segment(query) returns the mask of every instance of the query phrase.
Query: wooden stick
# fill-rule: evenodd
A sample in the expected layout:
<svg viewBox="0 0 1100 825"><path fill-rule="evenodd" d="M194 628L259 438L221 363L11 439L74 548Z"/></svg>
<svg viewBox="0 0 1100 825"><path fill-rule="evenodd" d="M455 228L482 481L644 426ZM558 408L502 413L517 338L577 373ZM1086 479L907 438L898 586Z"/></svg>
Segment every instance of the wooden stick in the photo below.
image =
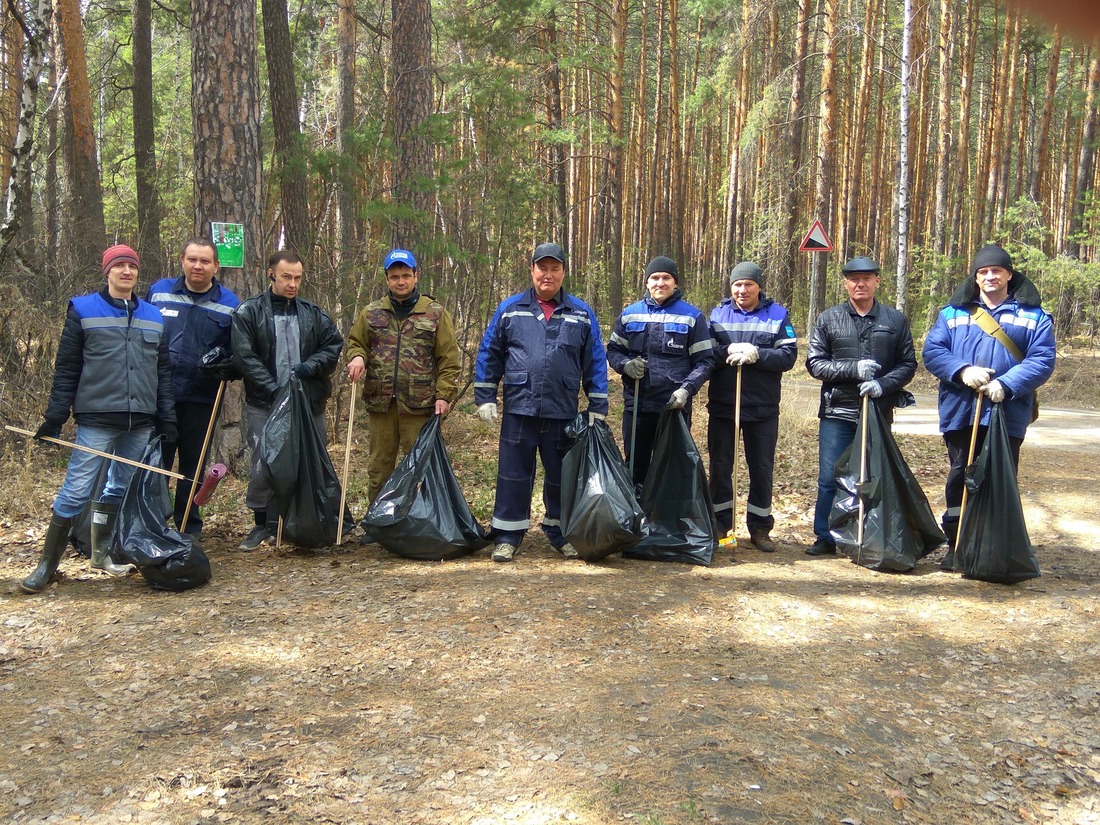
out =
<svg viewBox="0 0 1100 825"><path fill-rule="evenodd" d="M344 521L344 511L346 499L350 459L350 452L354 419L356 392L354 382L351 389L344 465L341 495L338 516L338 530L336 542L337 547L342 544Z"/></svg>
<svg viewBox="0 0 1100 825"><path fill-rule="evenodd" d="M867 421L869 409L869 395L862 396L860 461L859 484L857 491L859 510L859 518L857 534L857 564L860 564L864 537L865 504L862 492L862 485L866 482L867 466L866 454L867 448Z"/></svg>
<svg viewBox="0 0 1100 825"><path fill-rule="evenodd" d="M179 480L188 480L185 476L174 472L102 451L50 436L42 436L38 439L122 463L141 469L152 471ZM9 425L5 425L5 429L16 433L34 438L35 432Z"/></svg>
<svg viewBox="0 0 1100 825"><path fill-rule="evenodd" d="M636 432L641 377L635 379L635 388L633 404L630 453L629 467L632 483L633 483L635 460Z"/></svg>
<svg viewBox="0 0 1100 825"><path fill-rule="evenodd" d="M276 538L276 548L277 550L281 548L283 528L283 517L280 515L278 520Z"/></svg>
<svg viewBox="0 0 1100 825"><path fill-rule="evenodd" d="M734 539L733 545L736 545L738 490L738 484L740 449L740 426L742 391L742 382L743 364L738 364L737 369L734 412L734 459L732 479L732 517L730 534Z"/></svg>
<svg viewBox="0 0 1100 825"><path fill-rule="evenodd" d="M983 402L983 396L982 392L977 392L974 417L966 467L968 467L973 463ZM955 552L958 553L958 545L962 522L968 499L968 491L965 482L965 468L958 524L956 530Z"/></svg>
<svg viewBox="0 0 1100 825"><path fill-rule="evenodd" d="M195 471L198 477L202 478L204 464L222 399L227 382L223 379L219 384L207 430ZM193 486L186 505L184 514L179 529L181 533L185 532L193 502L194 495L196 491Z"/></svg>

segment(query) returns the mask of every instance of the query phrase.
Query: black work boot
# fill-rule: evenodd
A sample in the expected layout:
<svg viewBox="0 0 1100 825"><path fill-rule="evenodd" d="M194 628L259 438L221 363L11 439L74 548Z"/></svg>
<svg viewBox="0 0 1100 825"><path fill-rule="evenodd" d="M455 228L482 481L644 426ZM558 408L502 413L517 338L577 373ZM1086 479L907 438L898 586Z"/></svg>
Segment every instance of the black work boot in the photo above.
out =
<svg viewBox="0 0 1100 825"><path fill-rule="evenodd" d="M53 513L47 531L41 556L37 567L33 573L20 582L20 589L30 594L40 593L48 586L54 575L68 542L68 537L72 522L72 518L65 518Z"/></svg>
<svg viewBox="0 0 1100 825"><path fill-rule="evenodd" d="M136 567L131 564L116 565L110 555L111 539L119 505L113 503L93 502L90 536L91 542L91 568L116 576L125 576L135 571Z"/></svg>

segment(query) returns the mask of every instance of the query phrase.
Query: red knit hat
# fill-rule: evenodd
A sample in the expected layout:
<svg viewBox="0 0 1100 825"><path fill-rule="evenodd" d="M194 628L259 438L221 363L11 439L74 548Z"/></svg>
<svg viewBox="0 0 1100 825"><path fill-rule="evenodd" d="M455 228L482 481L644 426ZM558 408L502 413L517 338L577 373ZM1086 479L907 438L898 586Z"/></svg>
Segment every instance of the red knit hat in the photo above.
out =
<svg viewBox="0 0 1100 825"><path fill-rule="evenodd" d="M132 262L136 267L140 268L140 263L138 255L130 246L123 244L116 244L104 251L102 258L102 272L105 276L113 266L123 262Z"/></svg>

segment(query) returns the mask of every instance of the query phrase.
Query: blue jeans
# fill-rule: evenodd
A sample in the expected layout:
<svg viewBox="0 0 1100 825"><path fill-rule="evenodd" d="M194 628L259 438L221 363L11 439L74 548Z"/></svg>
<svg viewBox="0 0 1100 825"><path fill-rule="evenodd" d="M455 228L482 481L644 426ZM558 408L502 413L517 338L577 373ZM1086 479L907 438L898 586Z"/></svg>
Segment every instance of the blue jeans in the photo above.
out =
<svg viewBox="0 0 1100 825"><path fill-rule="evenodd" d="M813 528L816 537L830 544L836 544L829 531L829 517L835 495L836 487L835 465L840 456L853 442L858 426L858 422L824 418L819 421L819 465L817 498L815 507Z"/></svg>
<svg viewBox="0 0 1100 825"><path fill-rule="evenodd" d="M110 462L106 485L103 491L93 489L105 458L74 449L71 457L64 482L54 501L53 510L61 518L72 518L80 514L86 504L100 493L96 500L119 503L136 468L119 462ZM140 461L152 434L152 426L129 431L105 427L77 425L76 444L136 461Z"/></svg>

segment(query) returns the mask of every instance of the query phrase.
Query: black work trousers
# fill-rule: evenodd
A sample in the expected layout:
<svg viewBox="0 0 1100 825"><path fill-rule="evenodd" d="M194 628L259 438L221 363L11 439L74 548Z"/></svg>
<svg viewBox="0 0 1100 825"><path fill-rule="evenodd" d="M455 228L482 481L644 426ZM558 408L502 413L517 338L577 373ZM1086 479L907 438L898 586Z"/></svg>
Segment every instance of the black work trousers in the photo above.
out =
<svg viewBox="0 0 1100 825"><path fill-rule="evenodd" d="M185 532L182 523L187 503L195 491L191 480L196 480L200 485L202 469L197 466L213 410L213 405L191 402L176 402L178 441L174 444L165 444L163 451L163 467L170 470L178 453L178 472L186 478L177 480L173 516L175 526L183 532L196 535L201 534L203 524L199 508L192 505Z"/></svg>
<svg viewBox="0 0 1100 825"><path fill-rule="evenodd" d="M741 435L749 481L746 522L750 534L757 530L771 531L774 525L772 510L772 493L775 453L778 435L778 417L757 421L741 421ZM733 492L732 477L734 461L734 418L711 416L708 423L709 483L717 521L721 532L727 532L733 528Z"/></svg>

